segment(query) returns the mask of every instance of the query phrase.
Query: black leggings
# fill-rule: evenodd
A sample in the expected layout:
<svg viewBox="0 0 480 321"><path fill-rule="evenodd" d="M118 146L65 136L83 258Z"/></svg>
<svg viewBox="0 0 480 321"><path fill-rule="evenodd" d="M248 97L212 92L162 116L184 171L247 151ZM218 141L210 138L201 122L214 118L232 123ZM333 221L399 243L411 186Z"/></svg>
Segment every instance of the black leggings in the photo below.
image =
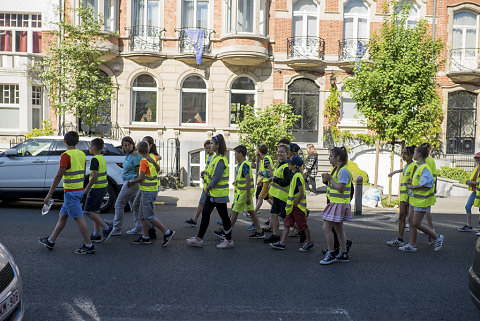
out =
<svg viewBox="0 0 480 321"><path fill-rule="evenodd" d="M199 230L197 237L203 239L209 225L210 220L210 216L214 208L216 207L219 215L222 221L224 231L226 235L226 240L231 240L232 237L231 232L231 222L228 213L227 207L227 203L217 203L210 201L211 197L207 196L203 209L201 222Z"/></svg>
<svg viewBox="0 0 480 321"><path fill-rule="evenodd" d="M313 176L307 176L305 181L306 185L306 189L313 192L316 192L316 184L315 177ZM311 188L310 190L310 186L311 184Z"/></svg>

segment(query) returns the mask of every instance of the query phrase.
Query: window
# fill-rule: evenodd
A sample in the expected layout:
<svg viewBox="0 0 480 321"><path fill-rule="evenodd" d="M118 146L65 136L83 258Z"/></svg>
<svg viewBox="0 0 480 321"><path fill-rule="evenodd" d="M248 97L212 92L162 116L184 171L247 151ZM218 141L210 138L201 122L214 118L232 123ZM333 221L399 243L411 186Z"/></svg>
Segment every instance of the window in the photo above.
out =
<svg viewBox="0 0 480 321"><path fill-rule="evenodd" d="M108 31L112 31L112 32L116 30L116 0L104 0L104 29Z"/></svg>
<svg viewBox="0 0 480 321"><path fill-rule="evenodd" d="M408 5L409 7L409 13L407 19L407 26L412 27L416 25L418 20L419 20L419 13L418 9L412 2L404 0L405 1L400 2L398 6L395 7L395 11L400 14L403 8Z"/></svg>
<svg viewBox="0 0 480 321"><path fill-rule="evenodd" d="M47 156L51 145L53 141L51 140L35 139L31 139L20 144L13 148L17 150L18 157L28 157L43 156Z"/></svg>
<svg viewBox="0 0 480 321"><path fill-rule="evenodd" d="M468 11L459 11L454 14L453 21L453 26L451 60L451 69L456 71L470 69L477 70L477 57L478 37L478 18L475 13Z"/></svg>
<svg viewBox="0 0 480 321"><path fill-rule="evenodd" d="M340 125L349 125L358 126L363 125L364 117L357 111L356 106L356 101L352 99L348 93L342 93L341 100L341 111L340 120L341 118Z"/></svg>
<svg viewBox="0 0 480 321"><path fill-rule="evenodd" d="M206 123L206 111L207 89L205 81L199 76L190 76L183 81L181 92L181 123Z"/></svg>
<svg viewBox="0 0 480 321"><path fill-rule="evenodd" d="M157 85L155 79L149 75L143 74L135 78L131 91L132 91L132 121L135 122L150 122L148 123L156 122L157 116Z"/></svg>
<svg viewBox="0 0 480 321"><path fill-rule="evenodd" d="M182 15L182 27L187 28L204 28L204 29L208 28L208 16L209 0L183 0Z"/></svg>
<svg viewBox="0 0 480 321"><path fill-rule="evenodd" d="M288 102L293 108L294 114L303 116L293 127L293 134L296 140L302 142L318 142L319 112L319 87L310 79L301 78L293 81L288 88Z"/></svg>
<svg viewBox="0 0 480 321"><path fill-rule="evenodd" d="M42 87L40 86L32 86L32 128L39 128L41 127L42 117L41 112L42 114Z"/></svg>
<svg viewBox="0 0 480 321"><path fill-rule="evenodd" d="M256 97L255 83L250 78L246 77L240 77L235 79L231 86L230 103L230 124L237 124L243 120L244 116L244 112L242 106L249 105L255 107Z"/></svg>
<svg viewBox="0 0 480 321"><path fill-rule="evenodd" d="M318 34L317 11L317 7L316 3L312 0L297 0L293 5L293 20L292 32L294 37L316 37Z"/></svg>
<svg viewBox="0 0 480 321"><path fill-rule="evenodd" d="M0 84L0 128L13 129L19 129L19 107L20 103L19 96L19 84Z"/></svg>
<svg viewBox="0 0 480 321"><path fill-rule="evenodd" d="M133 0L132 21L133 26L138 26L159 27L160 23L159 22L160 18L159 5L159 0Z"/></svg>
<svg viewBox="0 0 480 321"><path fill-rule="evenodd" d="M0 13L0 51L11 52L19 52L42 53L42 34L40 29L42 26L42 16L39 14L34 14Z"/></svg>
<svg viewBox="0 0 480 321"><path fill-rule="evenodd" d="M84 0L82 1L82 5L84 8L88 8L92 9L94 16L98 16L98 1L96 0Z"/></svg>
<svg viewBox="0 0 480 321"><path fill-rule="evenodd" d="M268 23L269 0L224 0L224 5L225 27L226 33L253 33L262 35L266 35L268 30Z"/></svg>
<svg viewBox="0 0 480 321"><path fill-rule="evenodd" d="M364 4L362 0L350 0L345 4L344 9L344 39L368 39L369 35L368 24L368 7Z"/></svg>
<svg viewBox="0 0 480 321"><path fill-rule="evenodd" d="M254 0L238 0L237 17L237 32L253 32Z"/></svg>

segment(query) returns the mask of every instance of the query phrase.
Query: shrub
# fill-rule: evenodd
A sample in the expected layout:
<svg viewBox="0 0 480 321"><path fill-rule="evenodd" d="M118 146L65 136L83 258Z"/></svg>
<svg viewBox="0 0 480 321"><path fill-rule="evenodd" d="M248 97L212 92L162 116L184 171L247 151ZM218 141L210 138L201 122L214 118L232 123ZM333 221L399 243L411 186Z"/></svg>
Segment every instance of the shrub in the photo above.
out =
<svg viewBox="0 0 480 321"><path fill-rule="evenodd" d="M383 207L397 207L399 204L400 200L398 199L392 199L389 203L388 201L388 197L384 197L381 202Z"/></svg>
<svg viewBox="0 0 480 321"><path fill-rule="evenodd" d="M44 120L46 121L42 121L42 128L40 129L33 129L32 131L25 134L26 139L29 139L33 137L42 136L49 136L54 134L54 131L50 122L51 121Z"/></svg>
<svg viewBox="0 0 480 321"><path fill-rule="evenodd" d="M459 181L460 183L464 184L465 182L468 178L469 173L465 170L463 168L442 166L438 173L436 174L440 177Z"/></svg>

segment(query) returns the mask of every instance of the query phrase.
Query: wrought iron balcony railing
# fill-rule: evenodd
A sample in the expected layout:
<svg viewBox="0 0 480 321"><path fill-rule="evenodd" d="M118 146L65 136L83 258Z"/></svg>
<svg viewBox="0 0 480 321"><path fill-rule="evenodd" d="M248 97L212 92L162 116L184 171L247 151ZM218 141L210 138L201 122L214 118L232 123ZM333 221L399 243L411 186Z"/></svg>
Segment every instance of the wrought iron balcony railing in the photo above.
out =
<svg viewBox="0 0 480 321"><path fill-rule="evenodd" d="M454 72L469 71L479 70L480 63L479 62L480 55L479 54L479 48L458 48L456 49L451 49L449 54L450 62L450 71Z"/></svg>
<svg viewBox="0 0 480 321"><path fill-rule="evenodd" d="M302 37L296 37L287 38L287 59L304 59L309 58L320 59L324 60L325 48L325 40L322 38L310 36Z"/></svg>
<svg viewBox="0 0 480 321"><path fill-rule="evenodd" d="M203 40L203 53L211 53L211 45L210 38L211 34L216 32L214 30L202 28L191 28L185 27L187 28L179 28L175 30L179 32L179 51L182 53L195 53L194 47L195 43L188 34L190 30L195 31L202 30L204 31Z"/></svg>
<svg viewBox="0 0 480 321"><path fill-rule="evenodd" d="M362 39L343 39L343 41L339 41L339 48L338 61L351 61L361 59L367 55L368 44L369 40L367 39Z"/></svg>
<svg viewBox="0 0 480 321"><path fill-rule="evenodd" d="M141 25L143 26L133 26L129 28L125 28L129 31L129 45L130 51L135 52L143 51L152 52L160 52L162 49L161 34L166 30L161 28L153 26Z"/></svg>

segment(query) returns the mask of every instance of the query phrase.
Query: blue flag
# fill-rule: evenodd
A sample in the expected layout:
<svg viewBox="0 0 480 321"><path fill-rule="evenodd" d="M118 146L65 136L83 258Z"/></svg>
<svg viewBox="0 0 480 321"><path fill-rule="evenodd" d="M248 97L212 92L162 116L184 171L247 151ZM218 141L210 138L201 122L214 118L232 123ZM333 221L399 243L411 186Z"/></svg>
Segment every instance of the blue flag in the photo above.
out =
<svg viewBox="0 0 480 321"><path fill-rule="evenodd" d="M362 41L358 40L357 41L357 46L355 60L355 70L360 70L360 62L362 59L366 51L366 46Z"/></svg>
<svg viewBox="0 0 480 321"><path fill-rule="evenodd" d="M188 38L192 41L193 45L193 48L195 52L196 60L196 64L200 65L202 62L202 58L204 46L204 42L205 30L199 29L186 29L185 32Z"/></svg>

